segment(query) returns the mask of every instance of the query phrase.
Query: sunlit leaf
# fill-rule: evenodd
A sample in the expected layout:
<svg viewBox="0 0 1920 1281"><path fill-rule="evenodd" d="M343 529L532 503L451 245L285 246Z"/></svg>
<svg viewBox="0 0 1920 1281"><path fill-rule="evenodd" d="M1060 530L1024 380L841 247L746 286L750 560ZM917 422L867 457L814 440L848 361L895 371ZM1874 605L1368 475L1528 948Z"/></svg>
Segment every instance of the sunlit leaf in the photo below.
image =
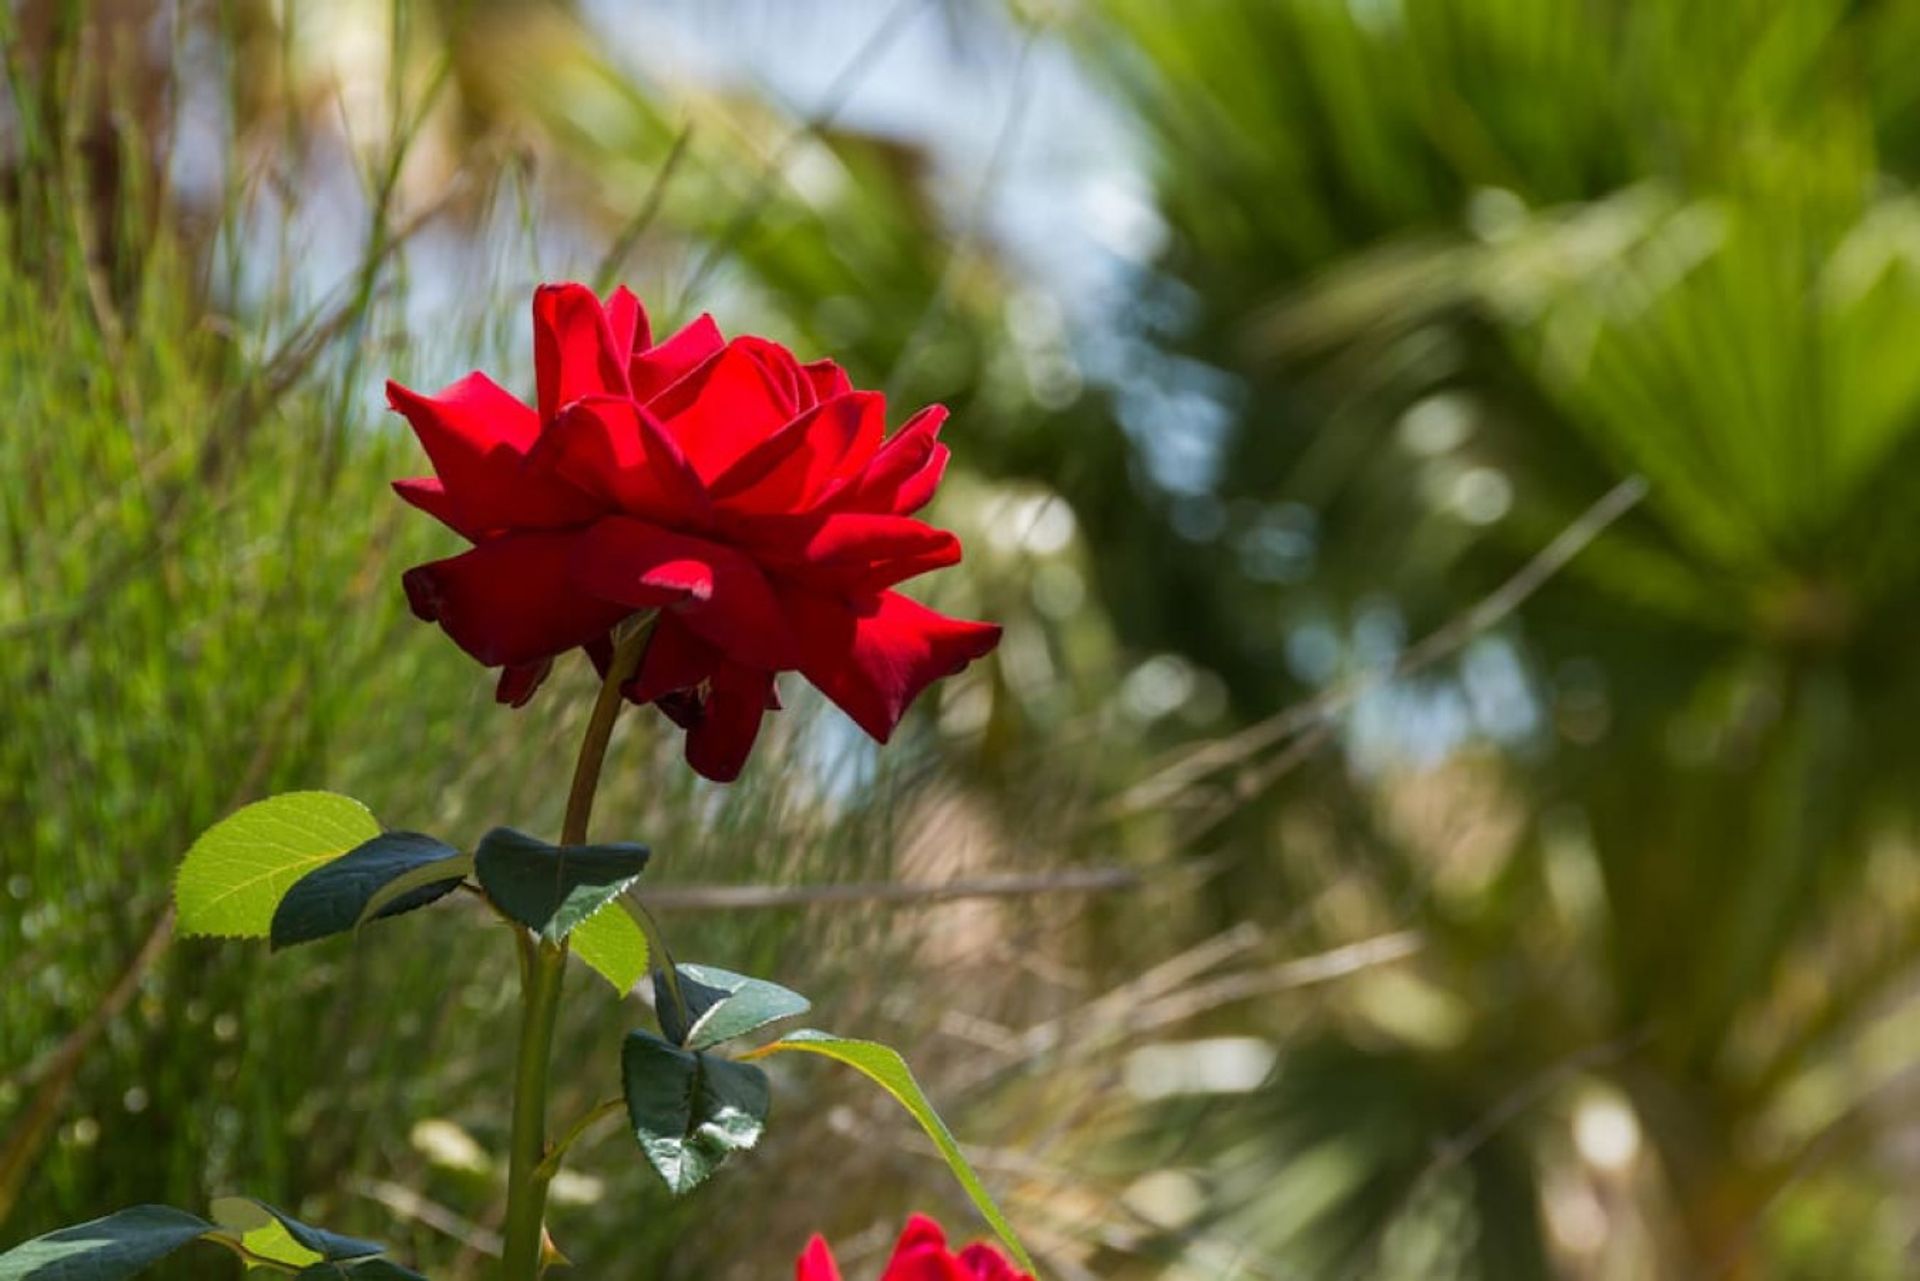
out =
<svg viewBox="0 0 1920 1281"><path fill-rule="evenodd" d="M576 926L569 937L571 952L607 981L623 997L648 973L650 955L646 935L621 899L607 904Z"/></svg>
<svg viewBox="0 0 1920 1281"><path fill-rule="evenodd" d="M251 1255L298 1268L322 1261L325 1257L322 1253L302 1245L279 1219L259 1203L249 1198L225 1197L214 1199L210 1212L217 1226L210 1236L228 1238Z"/></svg>
<svg viewBox="0 0 1920 1281"><path fill-rule="evenodd" d="M368 1259L383 1253L386 1247L376 1242L344 1236L308 1225L265 1202L246 1197L224 1197L213 1200L211 1214L220 1228L238 1238L250 1253L302 1267L317 1261L337 1262Z"/></svg>
<svg viewBox="0 0 1920 1281"><path fill-rule="evenodd" d="M307 873L381 834L379 825L367 808L351 798L328 792L310 791L283 794L243 807L202 834L185 855L176 880L175 895L180 933L235 937L268 937L280 898Z"/></svg>
<svg viewBox="0 0 1920 1281"><path fill-rule="evenodd" d="M978 1178L952 1134L924 1094L903 1058L893 1048L877 1042L844 1038L805 1028L742 1057L752 1059L792 1050L821 1055L851 1066L874 1081L901 1103L927 1133L978 1210L1023 1268L1034 1272L1034 1264L1009 1223Z"/></svg>

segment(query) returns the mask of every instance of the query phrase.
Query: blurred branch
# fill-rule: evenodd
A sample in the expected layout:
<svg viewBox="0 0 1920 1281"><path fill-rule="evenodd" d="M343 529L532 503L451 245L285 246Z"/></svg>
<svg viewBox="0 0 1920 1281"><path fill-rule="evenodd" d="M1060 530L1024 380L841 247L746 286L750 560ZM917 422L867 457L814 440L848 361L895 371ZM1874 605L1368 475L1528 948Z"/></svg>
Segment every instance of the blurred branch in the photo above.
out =
<svg viewBox="0 0 1920 1281"><path fill-rule="evenodd" d="M899 395L914 357L922 350L951 289L961 263L982 236L992 196L1005 176L1028 104L1028 86L1034 60L1033 54L1042 28L1034 26L1021 42L1013 73L1010 100L967 216L951 243L936 284L901 347L885 389L889 400Z"/></svg>
<svg viewBox="0 0 1920 1281"><path fill-rule="evenodd" d="M1324 952L1282 962L1268 968L1222 976L1141 1006L1135 1013L1136 1030L1147 1030L1183 1022L1224 1005L1319 984L1412 956L1424 948L1426 940L1416 931L1400 931L1337 947Z"/></svg>
<svg viewBox="0 0 1920 1281"><path fill-rule="evenodd" d="M1716 1281L1738 1273L1767 1218L1788 1192L1849 1146L1881 1136L1893 1117L1911 1113L1911 1104L1920 1094L1920 1063L1911 1063L1849 1103L1839 1114L1804 1141L1782 1169L1774 1188L1744 1224L1732 1234L1723 1256L1717 1260L1708 1275Z"/></svg>
<svg viewBox="0 0 1920 1281"><path fill-rule="evenodd" d="M620 271L633 249L660 212L671 179L687 152L694 125L689 121L675 138L656 175L640 208L614 241L596 268L593 278L593 287L596 293L604 296L617 282Z"/></svg>
<svg viewBox="0 0 1920 1281"><path fill-rule="evenodd" d="M714 269L727 258L764 213L771 200L773 187L786 161L800 144L823 133L833 123L866 73L927 0L900 0L842 67L824 93L821 104L773 149L735 217L709 244L691 271L681 293L681 302L696 296Z"/></svg>
<svg viewBox="0 0 1920 1281"><path fill-rule="evenodd" d="M1361 674L1224 738L1200 746L1126 791L1103 814L1109 822L1164 805L1210 774L1238 765L1301 731L1314 731L1264 769L1240 779L1229 799L1234 804L1274 781L1323 742L1332 729L1332 716L1372 691L1424 669L1465 646L1474 637L1500 623L1557 574L1607 528L1643 499L1648 489L1644 479L1635 475L1614 486L1496 590L1408 649L1390 667Z"/></svg>
<svg viewBox="0 0 1920 1281"><path fill-rule="evenodd" d="M969 899L1020 897L1056 893L1101 893L1132 889L1141 883L1138 874L1122 868L1089 868L1047 873L1009 875L958 880L941 884L878 882L814 886L706 886L670 887L649 892L643 896L648 908L667 911L729 911L862 903L936 904Z"/></svg>
<svg viewBox="0 0 1920 1281"><path fill-rule="evenodd" d="M385 1180L353 1179L347 1188L356 1195L376 1202L401 1219L418 1223L457 1241L469 1249L483 1255L498 1258L503 1245L499 1234L467 1219L455 1211L404 1186Z"/></svg>
<svg viewBox="0 0 1920 1281"><path fill-rule="evenodd" d="M164 951L170 939L175 913L170 902L150 929L146 939L107 994L79 1027L73 1029L48 1058L29 1071L29 1079L37 1079L40 1085L0 1149L0 1223L5 1221L59 1114L89 1049L109 1024L120 1015L138 991L147 971Z"/></svg>
<svg viewBox="0 0 1920 1281"><path fill-rule="evenodd" d="M1244 924L1205 942L1070 1013L1030 1027L1015 1038L1008 1054L963 1077L963 1089L975 1088L1041 1058L1068 1043L1071 1032L1073 1050L1082 1057L1113 1048L1135 1035L1160 1030L1189 1020L1225 1004L1328 982L1409 957L1424 947L1424 938L1408 930L1382 935L1266 967L1227 975L1205 984L1185 984L1260 941L1260 930Z"/></svg>
<svg viewBox="0 0 1920 1281"><path fill-rule="evenodd" d="M1461 1166L1498 1134L1566 1084L1595 1069L1617 1065L1644 1046L1651 1039L1651 1029L1643 1027L1625 1035L1583 1047L1553 1063L1509 1090L1470 1124L1434 1145L1432 1160L1409 1181L1395 1211L1381 1218L1384 1224L1394 1224L1433 1180ZM1359 1281L1376 1256L1372 1248L1358 1250L1355 1265L1341 1274L1347 1281Z"/></svg>
<svg viewBox="0 0 1920 1281"><path fill-rule="evenodd" d="M456 182L435 202L415 214L371 251L375 255L315 305L261 364L259 376L227 394L213 426L205 436L196 470L196 485L211 489L239 428L263 417L311 371L323 354L355 326L358 308L371 304L372 295L354 294L336 302L367 270L397 253L420 231L465 194L465 186ZM63 627L77 627L86 621L99 601L174 548L191 526L174 516L185 489L161 500L159 513L146 545L102 567L73 600L25 617L0 623L0 641ZM200 520L221 510L225 497L214 500L200 515Z"/></svg>

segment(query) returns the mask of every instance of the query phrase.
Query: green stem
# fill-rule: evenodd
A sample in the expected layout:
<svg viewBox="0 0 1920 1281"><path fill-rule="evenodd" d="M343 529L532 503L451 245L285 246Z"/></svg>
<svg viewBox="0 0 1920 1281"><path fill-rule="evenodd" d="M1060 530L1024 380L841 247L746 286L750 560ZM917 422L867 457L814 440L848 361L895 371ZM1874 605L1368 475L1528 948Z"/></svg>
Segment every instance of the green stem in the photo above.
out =
<svg viewBox="0 0 1920 1281"><path fill-rule="evenodd" d="M598 1122L625 1109L626 1103L624 1096L603 1101L578 1120L561 1139L552 1145L536 1172L538 1176L549 1181L558 1171L566 1152Z"/></svg>
<svg viewBox="0 0 1920 1281"><path fill-rule="evenodd" d="M535 1281L540 1276L546 1184L538 1168L545 1155L545 1108L550 1057L565 961L564 948L522 934L522 1011L511 1127L507 1217L505 1222L502 1276L506 1281Z"/></svg>
<svg viewBox="0 0 1920 1281"><path fill-rule="evenodd" d="M611 732L623 704L622 687L639 666L655 616L650 612L619 640L598 695L579 752L560 839L563 845L583 844L586 840L591 813Z"/></svg>
<svg viewBox="0 0 1920 1281"><path fill-rule="evenodd" d="M509 1150L508 1204L504 1232L501 1281L537 1281L543 1268L544 1208L552 1170L546 1167L546 1105L549 1067L566 959L566 945L543 942L524 930L518 936L521 950L522 1006ZM594 706L578 755L561 835L562 845L584 844L606 750L623 701L620 689L639 666L651 620L631 626L618 642Z"/></svg>

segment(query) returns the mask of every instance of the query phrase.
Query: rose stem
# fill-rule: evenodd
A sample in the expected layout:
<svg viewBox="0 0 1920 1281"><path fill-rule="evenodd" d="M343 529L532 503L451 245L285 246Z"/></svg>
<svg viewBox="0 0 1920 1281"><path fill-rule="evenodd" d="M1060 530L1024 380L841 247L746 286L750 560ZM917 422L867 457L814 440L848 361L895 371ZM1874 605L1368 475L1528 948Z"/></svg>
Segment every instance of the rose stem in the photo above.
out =
<svg viewBox="0 0 1920 1281"><path fill-rule="evenodd" d="M522 1015L517 1056L510 1143L508 1198L501 1272L504 1281L536 1281L542 1271L545 1198L550 1175L544 1174L547 1079L566 957L566 945L545 942L521 930ZM594 706L579 751L561 834L561 845L580 845L586 840L591 812L611 732L623 704L621 687L637 669L650 629L651 617L629 627L617 644Z"/></svg>

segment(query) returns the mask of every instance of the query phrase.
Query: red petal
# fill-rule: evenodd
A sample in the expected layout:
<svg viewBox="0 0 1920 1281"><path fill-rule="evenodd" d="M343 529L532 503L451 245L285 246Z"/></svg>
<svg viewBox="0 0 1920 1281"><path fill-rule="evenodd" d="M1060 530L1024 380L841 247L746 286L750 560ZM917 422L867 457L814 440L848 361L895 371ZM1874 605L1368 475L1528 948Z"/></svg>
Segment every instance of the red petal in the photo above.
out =
<svg viewBox="0 0 1920 1281"><path fill-rule="evenodd" d="M624 516L602 518L581 537L570 571L581 591L633 608L672 608L685 625L734 660L768 671L795 668L800 651L771 585L753 562L734 549Z"/></svg>
<svg viewBox="0 0 1920 1281"><path fill-rule="evenodd" d="M923 1248L929 1244L945 1250L946 1242L944 1232L938 1223L927 1215L916 1213L911 1215L896 1245L896 1251L910 1248Z"/></svg>
<svg viewBox="0 0 1920 1281"><path fill-rule="evenodd" d="M552 659L545 659L536 662L512 665L503 668L496 686L496 701L516 708L526 705L551 671Z"/></svg>
<svg viewBox="0 0 1920 1281"><path fill-rule="evenodd" d="M841 1275L825 1239L816 1233L811 1239L796 1264L795 1281L841 1281Z"/></svg>
<svg viewBox="0 0 1920 1281"><path fill-rule="evenodd" d="M720 331L710 315L703 314L659 345L634 355L629 366L632 394L644 403L658 395L722 349L726 345Z"/></svg>
<svg viewBox="0 0 1920 1281"><path fill-rule="evenodd" d="M533 470L549 469L583 490L626 512L666 523L705 526L710 520L710 506L705 489L680 450L679 445L651 413L627 398L591 396L572 403L543 435L529 457Z"/></svg>
<svg viewBox="0 0 1920 1281"><path fill-rule="evenodd" d="M615 289L604 304L616 352L621 353L628 359L652 346L650 326L644 307L636 296L624 285Z"/></svg>
<svg viewBox="0 0 1920 1281"><path fill-rule="evenodd" d="M918 471L904 480L893 495L891 510L900 514L911 514L921 509L932 499L944 475L951 453L946 445L935 444L927 461Z"/></svg>
<svg viewBox="0 0 1920 1281"><path fill-rule="evenodd" d="M607 312L593 291L582 284L544 284L535 291L533 306L537 399L540 422L551 422L562 407L587 394L630 394L627 365L632 333L623 348L617 340Z"/></svg>
<svg viewBox="0 0 1920 1281"><path fill-rule="evenodd" d="M434 477L395 480L391 487L403 500L434 517L451 528L460 531L463 523L458 508L440 480Z"/></svg>
<svg viewBox="0 0 1920 1281"><path fill-rule="evenodd" d="M852 383L843 369L829 358L802 365L805 377L811 385L815 398L823 402L853 390Z"/></svg>
<svg viewBox="0 0 1920 1281"><path fill-rule="evenodd" d="M765 374L769 383L780 396L785 416L789 418L812 405L814 401L812 384L797 360L786 347L767 339L751 335L744 335L735 340L737 345L754 357Z"/></svg>
<svg viewBox="0 0 1920 1281"><path fill-rule="evenodd" d="M944 472L949 451L937 443L937 435L947 416L945 407L934 405L920 411L876 452L865 472L831 500L835 509L880 512L908 515L920 509L930 500Z"/></svg>
<svg viewBox="0 0 1920 1281"><path fill-rule="evenodd" d="M958 1257L961 1270L971 1281L1033 1281L1031 1275L1019 1272L995 1247L982 1243L976 1243L963 1250Z"/></svg>
<svg viewBox="0 0 1920 1281"><path fill-rule="evenodd" d="M656 621L637 675L623 689L627 697L637 703L651 702L667 694L697 686L711 677L723 657L718 650L690 630L675 614L664 614Z"/></svg>
<svg viewBox="0 0 1920 1281"><path fill-rule="evenodd" d="M730 782L738 777L755 743L765 712L773 674L726 662L715 672L698 722L688 729L685 752L688 763L701 775L715 782Z"/></svg>
<svg viewBox="0 0 1920 1281"><path fill-rule="evenodd" d="M909 1221L882 1276L880 1281L967 1281L946 1246L944 1234L936 1223L924 1216L915 1214Z"/></svg>
<svg viewBox="0 0 1920 1281"><path fill-rule="evenodd" d="M993 649L1001 636L1000 626L946 617L896 592L886 592L856 605L805 589L784 589L782 599L802 649L801 672L877 741L886 742L913 699L934 680L955 674Z"/></svg>
<svg viewBox="0 0 1920 1281"><path fill-rule="evenodd" d="M789 400L771 380L750 346L737 339L647 405L665 423L702 479L712 481L754 446L785 425L791 416Z"/></svg>
<svg viewBox="0 0 1920 1281"><path fill-rule="evenodd" d="M834 483L865 468L884 435L884 398L880 393L862 392L840 396L804 413L747 452L712 484L714 501L748 512L793 512L807 510Z"/></svg>
<svg viewBox="0 0 1920 1281"><path fill-rule="evenodd" d="M410 481L400 495L472 539L497 529L559 527L590 519L596 507L585 494L558 478L528 471L524 456L539 434L539 422L533 411L485 376L475 372L434 397L423 396L392 381L386 385L390 406L408 419L435 467L443 494L436 497Z"/></svg>
<svg viewBox="0 0 1920 1281"><path fill-rule="evenodd" d="M843 512L825 515L756 517L731 521L727 526L757 558L783 577L843 595L863 595L886 588L930 570L958 563L963 555L959 541L953 534L909 517Z"/></svg>
<svg viewBox="0 0 1920 1281"><path fill-rule="evenodd" d="M423 620L437 622L460 647L485 666L536 664L599 638L632 611L625 606L584 593L573 585L566 572L576 555L581 534L538 532L508 535L486 542L459 556L414 567L402 577L414 613Z"/></svg>

